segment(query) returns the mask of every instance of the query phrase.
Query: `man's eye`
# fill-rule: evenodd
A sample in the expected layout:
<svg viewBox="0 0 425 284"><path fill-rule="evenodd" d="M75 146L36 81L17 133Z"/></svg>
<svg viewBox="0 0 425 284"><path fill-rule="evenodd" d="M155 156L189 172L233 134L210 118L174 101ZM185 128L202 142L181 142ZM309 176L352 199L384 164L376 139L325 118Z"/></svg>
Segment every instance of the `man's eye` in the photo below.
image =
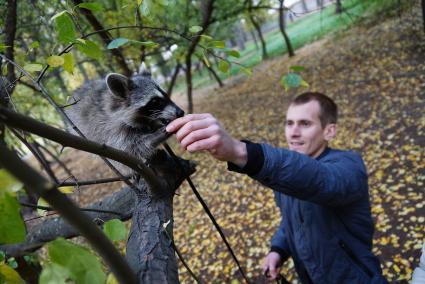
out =
<svg viewBox="0 0 425 284"><path fill-rule="evenodd" d="M284 123L288 126L293 125L293 122L291 121L287 121Z"/></svg>
<svg viewBox="0 0 425 284"><path fill-rule="evenodd" d="M299 124L301 124L301 126L310 126L311 123L307 121L303 121Z"/></svg>

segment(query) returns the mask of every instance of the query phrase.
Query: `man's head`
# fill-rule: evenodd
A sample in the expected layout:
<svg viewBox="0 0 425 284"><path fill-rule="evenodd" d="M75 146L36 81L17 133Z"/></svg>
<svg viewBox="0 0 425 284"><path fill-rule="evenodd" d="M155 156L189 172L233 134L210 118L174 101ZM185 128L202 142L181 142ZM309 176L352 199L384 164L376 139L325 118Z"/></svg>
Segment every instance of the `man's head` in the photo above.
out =
<svg viewBox="0 0 425 284"><path fill-rule="evenodd" d="M321 93L307 92L296 97L291 103L287 111L285 131L287 141L290 149L309 156L315 158L321 154L326 147L329 141L335 137L336 133L337 111L337 107L333 100Z"/></svg>

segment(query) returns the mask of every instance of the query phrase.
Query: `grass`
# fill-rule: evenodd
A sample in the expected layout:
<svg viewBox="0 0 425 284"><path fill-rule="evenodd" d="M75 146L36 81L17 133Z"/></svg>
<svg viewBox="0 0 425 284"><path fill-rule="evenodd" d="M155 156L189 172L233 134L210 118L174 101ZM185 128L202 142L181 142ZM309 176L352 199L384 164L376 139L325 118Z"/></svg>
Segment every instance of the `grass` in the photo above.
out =
<svg viewBox="0 0 425 284"><path fill-rule="evenodd" d="M320 39L327 35L334 34L350 27L366 17L371 17L384 10L394 6L397 0L370 0L366 3L362 0L349 0L343 2L344 12L341 14L335 14L335 5L330 5L319 11L306 15L302 18L288 24L286 31L295 50L300 48L307 44ZM282 55L287 53L287 49L279 29L277 28L264 34L268 56L271 58ZM244 66L250 68L256 65L262 61L261 47L257 50L255 43L252 40L246 43L246 49L240 52L241 57L236 61ZM216 84L215 80L211 80L205 69L203 72L193 72L193 84L194 88L203 87L212 84ZM225 79L241 72L241 68L237 64L233 64L227 74L219 72L220 79ZM180 76L173 91L178 92L184 92L186 87L184 77Z"/></svg>

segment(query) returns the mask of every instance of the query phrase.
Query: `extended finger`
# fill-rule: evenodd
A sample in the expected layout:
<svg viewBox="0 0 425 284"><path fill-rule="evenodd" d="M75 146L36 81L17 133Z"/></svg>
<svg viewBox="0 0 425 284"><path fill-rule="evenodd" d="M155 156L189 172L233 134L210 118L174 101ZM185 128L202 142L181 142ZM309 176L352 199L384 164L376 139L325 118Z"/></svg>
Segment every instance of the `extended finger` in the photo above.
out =
<svg viewBox="0 0 425 284"><path fill-rule="evenodd" d="M182 126L176 133L176 139L181 143L183 139L191 133L195 131L208 128L209 126L213 124L214 120L211 118L207 117L199 119L189 121Z"/></svg>
<svg viewBox="0 0 425 284"><path fill-rule="evenodd" d="M199 140L194 142L187 146L186 150L190 152L200 151L205 150L209 150L215 148L218 143L218 136L213 136L206 139Z"/></svg>
<svg viewBox="0 0 425 284"><path fill-rule="evenodd" d="M166 130L168 132L172 132L170 133L177 131L183 126L189 122L191 121L203 119L212 116L209 114L189 114L187 115L176 119L167 125Z"/></svg>
<svg viewBox="0 0 425 284"><path fill-rule="evenodd" d="M180 140L180 143L183 148L187 148L187 146L199 140L207 139L217 134L218 132L218 126L214 125L209 125L206 121L204 125L199 120L200 128L197 130L191 131L185 136ZM179 137L176 138L179 139Z"/></svg>

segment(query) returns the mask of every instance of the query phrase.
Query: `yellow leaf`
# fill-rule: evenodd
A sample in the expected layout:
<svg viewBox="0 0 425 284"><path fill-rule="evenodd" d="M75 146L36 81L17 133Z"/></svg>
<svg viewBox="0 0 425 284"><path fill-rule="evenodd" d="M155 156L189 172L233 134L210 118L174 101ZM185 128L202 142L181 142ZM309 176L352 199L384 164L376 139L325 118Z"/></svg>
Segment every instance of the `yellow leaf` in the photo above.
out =
<svg viewBox="0 0 425 284"><path fill-rule="evenodd" d="M107 278L106 283L107 284L119 284L119 283L116 278L113 274L114 273L110 273Z"/></svg>
<svg viewBox="0 0 425 284"><path fill-rule="evenodd" d="M55 56L51 56L47 58L47 63L52 67L56 67L60 66L64 64L64 59L63 57L54 55Z"/></svg>
<svg viewBox="0 0 425 284"><path fill-rule="evenodd" d="M4 279L4 283L11 284L23 284L24 282L16 271L4 263L1 263L0 266L0 277L1 275Z"/></svg>
<svg viewBox="0 0 425 284"><path fill-rule="evenodd" d="M65 187L61 187L60 186L59 191L65 194L70 194L74 192L74 187L72 186L67 186Z"/></svg>

